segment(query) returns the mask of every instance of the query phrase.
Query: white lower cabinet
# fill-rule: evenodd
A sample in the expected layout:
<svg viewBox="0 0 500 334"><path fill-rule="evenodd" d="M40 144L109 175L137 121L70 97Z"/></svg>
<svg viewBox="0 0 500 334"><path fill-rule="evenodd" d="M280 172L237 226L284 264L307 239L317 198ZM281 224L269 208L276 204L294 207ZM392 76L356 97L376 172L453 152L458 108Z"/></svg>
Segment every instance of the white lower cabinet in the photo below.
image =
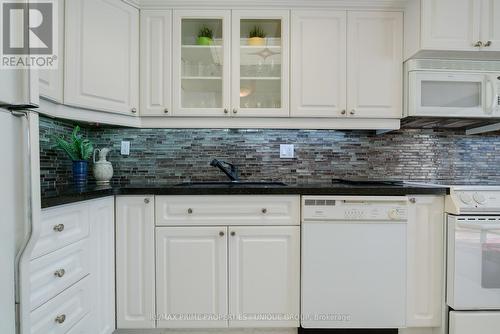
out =
<svg viewBox="0 0 500 334"><path fill-rule="evenodd" d="M444 302L443 293L444 269L444 200L442 196L410 196L409 218L407 228L408 237L407 250L407 319L406 323L407 327L442 327L442 314Z"/></svg>
<svg viewBox="0 0 500 334"><path fill-rule="evenodd" d="M154 249L154 196L117 196L116 201L116 287L117 295L116 299L117 325L118 329L135 328L155 328L155 272Z"/></svg>
<svg viewBox="0 0 500 334"><path fill-rule="evenodd" d="M300 228L296 226L253 226L249 227L229 227L229 309L231 316L229 322L230 327L299 327L300 263Z"/></svg>
<svg viewBox="0 0 500 334"><path fill-rule="evenodd" d="M163 227L156 229L156 271L158 328L194 328L227 327L227 227ZM195 317L189 318L190 314Z"/></svg>

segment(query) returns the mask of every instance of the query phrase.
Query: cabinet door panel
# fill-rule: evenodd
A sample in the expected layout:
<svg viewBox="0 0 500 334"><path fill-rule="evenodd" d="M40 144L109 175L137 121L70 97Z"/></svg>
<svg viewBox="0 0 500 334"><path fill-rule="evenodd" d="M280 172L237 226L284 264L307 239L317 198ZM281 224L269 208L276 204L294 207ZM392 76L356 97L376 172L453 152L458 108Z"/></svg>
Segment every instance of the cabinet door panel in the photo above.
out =
<svg viewBox="0 0 500 334"><path fill-rule="evenodd" d="M403 38L402 13L392 12L348 12L348 37L347 70L348 74L347 85L348 97L347 101L348 109L348 115L352 117L383 118L402 118L402 98Z"/></svg>
<svg viewBox="0 0 500 334"><path fill-rule="evenodd" d="M157 301L158 313L165 319L158 319L158 328L220 328L227 327L227 320L223 318L227 315L227 227L165 227L156 229L156 241ZM166 318L174 315L186 316L191 315L199 316L199 319L177 320ZM211 315L215 320L204 319L204 315Z"/></svg>
<svg viewBox="0 0 500 334"><path fill-rule="evenodd" d="M481 20L482 24L481 31L481 39L484 43L490 41L491 45L482 49L485 51L500 51L500 0L483 0L482 13Z"/></svg>
<svg viewBox="0 0 500 334"><path fill-rule="evenodd" d="M473 45L479 40L480 5L481 1L473 0L422 0L422 48L427 49L463 51L477 50Z"/></svg>
<svg viewBox="0 0 500 334"><path fill-rule="evenodd" d="M141 107L140 111L142 116L167 116L171 115L171 60L172 14L170 10L142 10L141 15Z"/></svg>
<svg viewBox="0 0 500 334"><path fill-rule="evenodd" d="M406 326L411 327L440 327L441 321L443 300L444 258L444 202L442 197L436 196L412 196L413 201L411 205L407 230L408 236L407 254L408 258L407 291L407 319Z"/></svg>
<svg viewBox="0 0 500 334"><path fill-rule="evenodd" d="M154 205L152 197L138 196L118 196L116 200L116 276L117 296L116 300L117 308L117 328L121 329L130 328L155 328L155 274L154 251Z"/></svg>
<svg viewBox="0 0 500 334"><path fill-rule="evenodd" d="M297 318L287 319L283 315L299 316L299 304L300 238L300 227L229 227L229 300L230 314L235 318L230 320L229 325L235 327L299 327L299 322ZM276 315L276 320L262 320L262 316L267 316L271 314Z"/></svg>
<svg viewBox="0 0 500 334"><path fill-rule="evenodd" d="M132 115L132 108L138 109L139 81L139 13L137 9L118 0L74 0L66 2L65 75L64 100L67 105Z"/></svg>
<svg viewBox="0 0 500 334"><path fill-rule="evenodd" d="M228 116L228 111L230 107L230 22L231 12L227 10L175 10L173 14L173 111L175 116ZM212 38L198 39L199 32L205 28L212 33Z"/></svg>
<svg viewBox="0 0 500 334"><path fill-rule="evenodd" d="M90 275L93 296L92 300L93 304L91 318L88 320L93 328L92 333L99 334L111 334L115 329L115 230L114 197L101 199L90 202L90 223L91 257L92 269Z"/></svg>
<svg viewBox="0 0 500 334"><path fill-rule="evenodd" d="M292 11L292 41L291 62L292 66L291 81L291 116L296 117L332 117L343 116L342 111L345 115L346 103L346 12L310 11Z"/></svg>
<svg viewBox="0 0 500 334"><path fill-rule="evenodd" d="M289 117L289 11L283 10L270 10L262 11L242 10L232 12L232 97L231 101L232 107L231 116L236 117L240 116L257 117ZM251 38L254 28L261 28L265 38Z"/></svg>

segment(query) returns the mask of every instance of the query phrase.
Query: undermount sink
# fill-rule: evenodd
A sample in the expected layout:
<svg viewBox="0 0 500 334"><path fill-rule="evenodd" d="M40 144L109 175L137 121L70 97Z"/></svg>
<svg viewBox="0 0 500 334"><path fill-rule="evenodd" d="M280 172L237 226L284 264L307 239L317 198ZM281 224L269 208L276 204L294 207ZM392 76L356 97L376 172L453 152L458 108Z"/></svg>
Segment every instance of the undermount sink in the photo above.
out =
<svg viewBox="0 0 500 334"><path fill-rule="evenodd" d="M243 187L248 186L246 187L255 186L287 186L284 182L270 181L196 181L194 182L185 182L174 185L182 187L199 186L209 186L211 187L216 186L233 187L231 186Z"/></svg>

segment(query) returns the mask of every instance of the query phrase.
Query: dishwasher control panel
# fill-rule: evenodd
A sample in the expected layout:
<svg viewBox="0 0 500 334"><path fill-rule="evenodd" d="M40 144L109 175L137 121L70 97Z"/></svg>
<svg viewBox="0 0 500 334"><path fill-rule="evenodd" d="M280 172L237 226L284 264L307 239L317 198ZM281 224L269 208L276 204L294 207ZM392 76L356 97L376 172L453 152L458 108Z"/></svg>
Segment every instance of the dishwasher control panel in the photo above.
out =
<svg viewBox="0 0 500 334"><path fill-rule="evenodd" d="M408 219L408 202L406 197L377 197L355 196L344 197L340 196L304 196L302 202L302 221L327 220L360 221L403 221Z"/></svg>

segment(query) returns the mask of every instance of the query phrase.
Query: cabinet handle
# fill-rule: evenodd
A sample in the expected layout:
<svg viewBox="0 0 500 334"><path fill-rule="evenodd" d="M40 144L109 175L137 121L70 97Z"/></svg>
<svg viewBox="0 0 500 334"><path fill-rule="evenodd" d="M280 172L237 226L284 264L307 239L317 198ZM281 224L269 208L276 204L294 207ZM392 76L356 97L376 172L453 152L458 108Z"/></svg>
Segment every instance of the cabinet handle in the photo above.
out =
<svg viewBox="0 0 500 334"><path fill-rule="evenodd" d="M60 324L64 323L66 319L66 315L65 314L61 314L63 315L60 315L55 318L55 322Z"/></svg>
<svg viewBox="0 0 500 334"><path fill-rule="evenodd" d="M238 112L236 108L235 108L232 110L233 114L237 114L237 112Z"/></svg>
<svg viewBox="0 0 500 334"><path fill-rule="evenodd" d="M168 108L165 108L164 111L165 114L168 114L169 112Z"/></svg>
<svg viewBox="0 0 500 334"><path fill-rule="evenodd" d="M220 231L219 234L219 236L223 237L225 234L223 231Z"/></svg>
<svg viewBox="0 0 500 334"><path fill-rule="evenodd" d="M410 198L409 201L410 203L415 204L416 202L416 198Z"/></svg>
<svg viewBox="0 0 500 334"><path fill-rule="evenodd" d="M56 232L61 232L63 231L65 227L64 224L58 224L54 226L53 229Z"/></svg>
<svg viewBox="0 0 500 334"><path fill-rule="evenodd" d="M346 110L342 110L341 113L343 115L347 114L346 113Z"/></svg>
<svg viewBox="0 0 500 334"><path fill-rule="evenodd" d="M353 109L350 111L350 115L354 115L355 113L355 109Z"/></svg>
<svg viewBox="0 0 500 334"><path fill-rule="evenodd" d="M54 275L56 277L61 278L65 275L65 271L64 269L60 269L56 271L55 270Z"/></svg>
<svg viewBox="0 0 500 334"><path fill-rule="evenodd" d="M131 112L135 114L136 112L137 114L137 110L135 107L131 109Z"/></svg>
<svg viewBox="0 0 500 334"><path fill-rule="evenodd" d="M187 212L189 213L187 214L192 214L193 212L192 208L188 208Z"/></svg>
<svg viewBox="0 0 500 334"><path fill-rule="evenodd" d="M145 198L144 201L145 204L149 204L150 203L150 199L149 198Z"/></svg>
<svg viewBox="0 0 500 334"><path fill-rule="evenodd" d="M266 214L267 213L267 209L265 208L264 208L260 211L264 214Z"/></svg>
<svg viewBox="0 0 500 334"><path fill-rule="evenodd" d="M474 44L472 45L475 47L482 47L483 46L483 42L482 41L478 41Z"/></svg>
<svg viewBox="0 0 500 334"><path fill-rule="evenodd" d="M488 41L483 45L486 47L490 47L492 45L492 41Z"/></svg>
<svg viewBox="0 0 500 334"><path fill-rule="evenodd" d="M230 235L233 236L237 235L236 234L236 232L232 231L231 231Z"/></svg>
<svg viewBox="0 0 500 334"><path fill-rule="evenodd" d="M229 111L226 107L224 110L225 115L226 114L230 113L229 112Z"/></svg>

